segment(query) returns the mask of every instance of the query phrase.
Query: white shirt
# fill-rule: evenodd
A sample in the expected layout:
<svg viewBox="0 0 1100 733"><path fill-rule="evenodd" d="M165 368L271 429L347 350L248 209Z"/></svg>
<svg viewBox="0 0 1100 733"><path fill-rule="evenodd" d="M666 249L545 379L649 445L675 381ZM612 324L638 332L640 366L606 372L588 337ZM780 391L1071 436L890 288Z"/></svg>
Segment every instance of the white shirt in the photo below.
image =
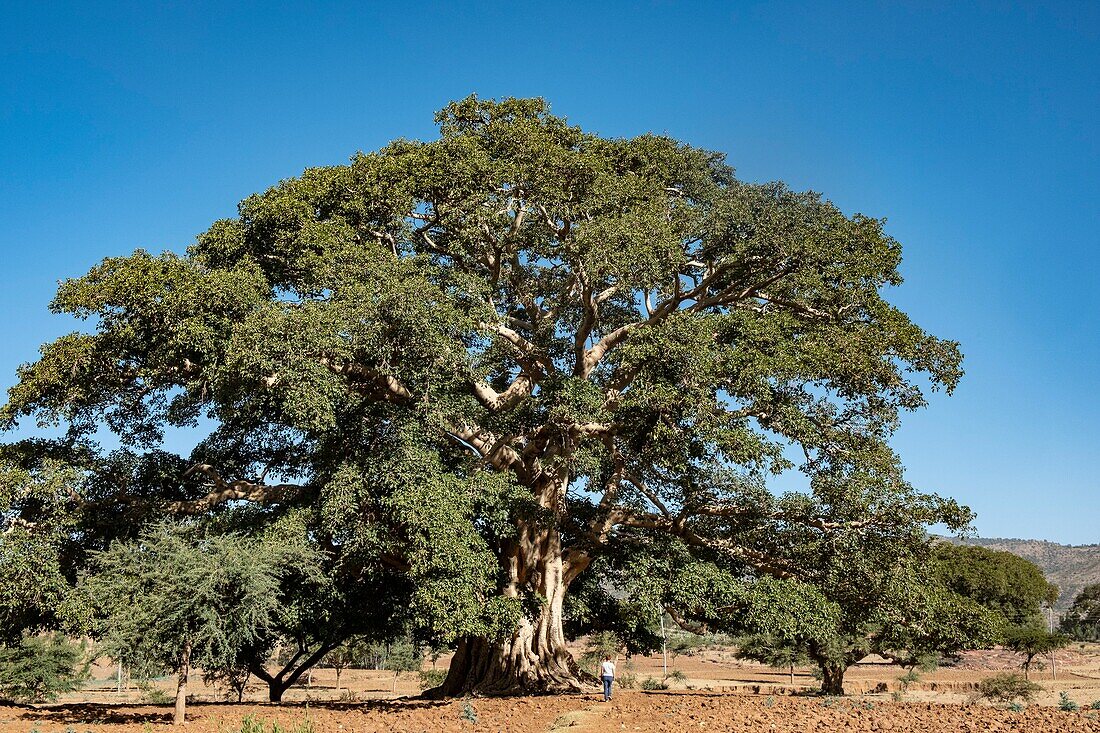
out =
<svg viewBox="0 0 1100 733"><path fill-rule="evenodd" d="M615 677L615 667L614 663L608 660L603 662L601 666L601 677Z"/></svg>

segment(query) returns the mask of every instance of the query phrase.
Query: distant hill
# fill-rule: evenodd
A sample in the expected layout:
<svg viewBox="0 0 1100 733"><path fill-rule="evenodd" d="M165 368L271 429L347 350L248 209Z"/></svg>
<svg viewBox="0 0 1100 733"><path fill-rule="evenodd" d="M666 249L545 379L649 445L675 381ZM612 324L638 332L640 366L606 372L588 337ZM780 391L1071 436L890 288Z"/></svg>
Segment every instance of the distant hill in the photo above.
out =
<svg viewBox="0 0 1100 733"><path fill-rule="evenodd" d="M1054 608L1059 611L1066 611L1082 588L1086 585L1100 582L1100 544L1071 546L1040 540L989 538L946 538L950 541L961 544L976 545L996 550L1007 551L1034 563L1042 570L1050 582L1056 583L1062 592Z"/></svg>

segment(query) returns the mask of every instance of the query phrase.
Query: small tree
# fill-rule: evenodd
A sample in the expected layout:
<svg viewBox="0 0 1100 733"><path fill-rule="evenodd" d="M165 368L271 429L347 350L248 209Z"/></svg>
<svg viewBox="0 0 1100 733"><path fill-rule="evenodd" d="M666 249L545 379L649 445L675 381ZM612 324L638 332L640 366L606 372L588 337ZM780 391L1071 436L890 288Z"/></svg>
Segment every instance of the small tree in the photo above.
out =
<svg viewBox="0 0 1100 733"><path fill-rule="evenodd" d="M279 580L292 567L315 566L318 560L305 549L273 538L263 541L232 535L204 535L198 526L178 526L162 523L144 532L136 542L116 543L93 558L92 571L82 578L73 600L87 602L82 610L91 620L89 630L103 642L106 653L134 661L134 668L146 676L173 669L177 676L174 723L185 721L188 678L192 668L223 669L237 665L243 651L273 624L283 609L279 603Z"/></svg>
<svg viewBox="0 0 1100 733"><path fill-rule="evenodd" d="M811 661L805 645L792 640L786 640L765 634L747 636L741 640L736 653L737 658L757 661L777 669L788 669L790 682L793 686L795 680L794 673L796 667L808 665Z"/></svg>
<svg viewBox="0 0 1100 733"><path fill-rule="evenodd" d="M407 638L393 642L389 646L389 652L384 665L386 669L394 672L394 676L392 681L391 692L396 692L396 686L399 675L403 672L419 671L423 664L423 650Z"/></svg>
<svg viewBox="0 0 1100 733"><path fill-rule="evenodd" d="M204 682L214 685L224 684L228 691L234 695L237 702L242 702L251 676L251 672L247 664L239 660L225 666L212 668L204 671Z"/></svg>
<svg viewBox="0 0 1100 733"><path fill-rule="evenodd" d="M88 673L88 661L79 666L84 650L83 645L75 645L62 636L54 634L46 636L25 636L15 645L8 647L0 647L0 697L16 701L37 703L55 700L59 694L70 692L77 689Z"/></svg>
<svg viewBox="0 0 1100 733"><path fill-rule="evenodd" d="M1057 633L1051 633L1038 626L1019 626L1008 629L1004 634L1004 647L1026 656L1021 666L1024 671L1026 680L1030 680L1029 671L1035 656L1051 653L1068 645L1070 640L1067 636Z"/></svg>
<svg viewBox="0 0 1100 733"><path fill-rule="evenodd" d="M350 667L361 666L369 654L371 645L361 637L355 637L345 641L323 657L322 664L331 667L336 673L335 689L336 693L340 693L340 681L343 671Z"/></svg>
<svg viewBox="0 0 1100 733"><path fill-rule="evenodd" d="M606 657L616 657L624 647L617 635L608 631L602 631L589 636L584 652L580 658L581 667L592 674L598 677L600 665Z"/></svg>

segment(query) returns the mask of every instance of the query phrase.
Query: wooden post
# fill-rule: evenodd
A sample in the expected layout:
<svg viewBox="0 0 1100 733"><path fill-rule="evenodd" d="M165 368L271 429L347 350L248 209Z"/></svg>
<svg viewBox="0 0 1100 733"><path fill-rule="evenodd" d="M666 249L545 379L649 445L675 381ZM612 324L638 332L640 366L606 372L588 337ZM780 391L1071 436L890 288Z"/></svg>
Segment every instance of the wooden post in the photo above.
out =
<svg viewBox="0 0 1100 733"><path fill-rule="evenodd" d="M662 638L663 673L663 679L667 680L668 676L667 638L664 621L664 610L661 608L660 619L660 626Z"/></svg>

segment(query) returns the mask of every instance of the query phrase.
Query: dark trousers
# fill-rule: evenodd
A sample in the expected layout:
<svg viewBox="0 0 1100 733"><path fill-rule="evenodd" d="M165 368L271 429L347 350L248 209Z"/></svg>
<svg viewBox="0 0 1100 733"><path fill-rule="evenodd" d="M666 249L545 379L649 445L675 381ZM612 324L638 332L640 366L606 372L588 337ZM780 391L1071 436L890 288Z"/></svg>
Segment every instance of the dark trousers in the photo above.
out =
<svg viewBox="0 0 1100 733"><path fill-rule="evenodd" d="M604 701L609 701L611 698L611 692L613 677L609 676L602 676L604 696Z"/></svg>

